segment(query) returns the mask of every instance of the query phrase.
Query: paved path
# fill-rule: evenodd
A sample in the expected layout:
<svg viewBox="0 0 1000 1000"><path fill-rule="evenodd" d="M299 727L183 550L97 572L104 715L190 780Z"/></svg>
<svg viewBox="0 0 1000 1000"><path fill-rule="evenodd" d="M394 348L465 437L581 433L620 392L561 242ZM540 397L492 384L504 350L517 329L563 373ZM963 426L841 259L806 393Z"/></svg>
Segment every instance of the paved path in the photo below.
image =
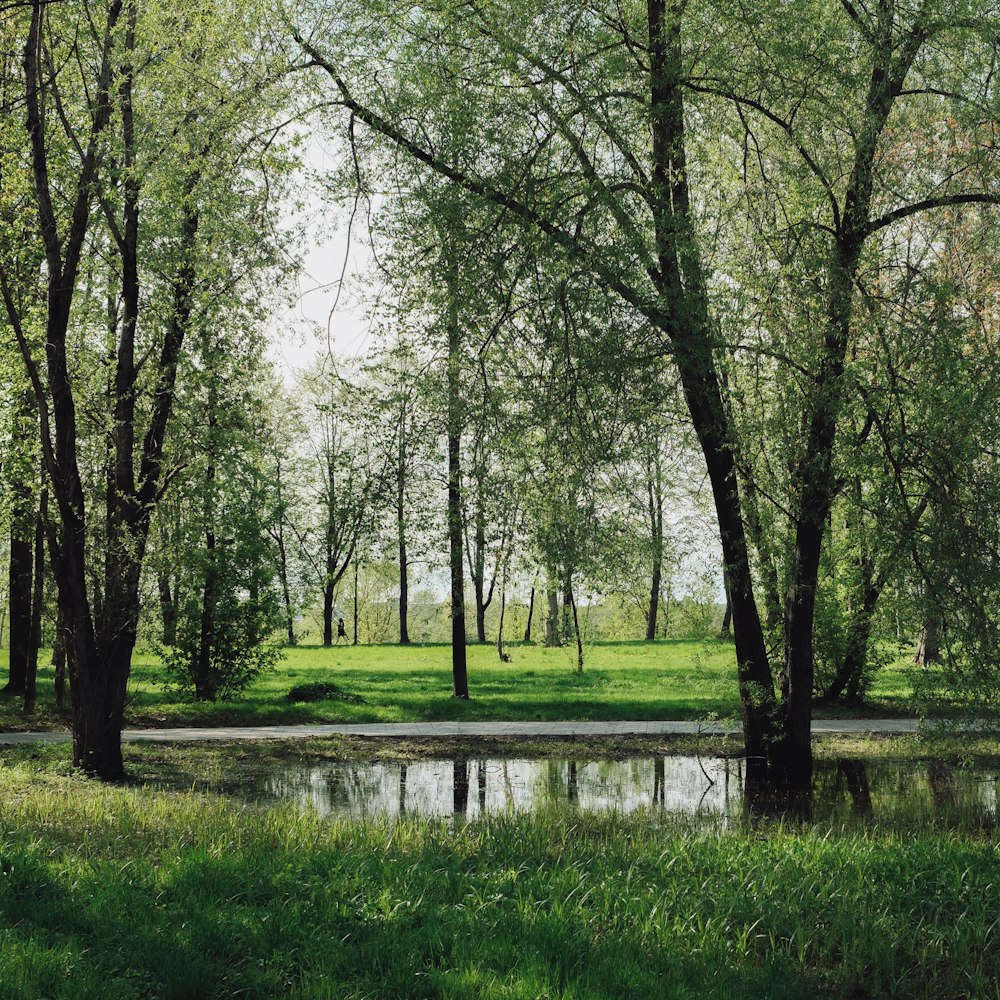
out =
<svg viewBox="0 0 1000 1000"><path fill-rule="evenodd" d="M337 735L390 738L462 736L485 737L606 736L684 734L718 735L727 732L738 732L739 728L732 724L690 721L587 721L521 722L441 722L348 724L124 730L122 737L126 742L172 742L293 739ZM812 721L813 734L862 733L915 733L918 728L918 719L840 719ZM0 744L61 743L70 741L70 733L63 731L53 732L18 732L0 733Z"/></svg>

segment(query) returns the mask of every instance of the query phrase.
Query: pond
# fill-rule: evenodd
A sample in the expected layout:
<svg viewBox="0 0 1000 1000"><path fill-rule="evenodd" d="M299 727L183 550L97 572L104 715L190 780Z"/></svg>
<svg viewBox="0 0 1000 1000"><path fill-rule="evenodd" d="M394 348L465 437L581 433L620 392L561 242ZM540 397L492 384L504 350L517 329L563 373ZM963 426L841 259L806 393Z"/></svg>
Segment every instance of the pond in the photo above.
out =
<svg viewBox="0 0 1000 1000"><path fill-rule="evenodd" d="M488 813L533 811L561 807L590 812L649 810L725 820L745 813L745 762L741 760L649 755L615 760L462 758L407 761L343 762L267 766L213 783L211 790L263 805L287 801L327 816L348 818L409 816L473 818ZM998 771L989 767L952 767L944 763L907 760L868 762L855 760L817 761L809 812L812 819L858 816L878 820L905 814L951 816L960 814L991 825L996 816Z"/></svg>

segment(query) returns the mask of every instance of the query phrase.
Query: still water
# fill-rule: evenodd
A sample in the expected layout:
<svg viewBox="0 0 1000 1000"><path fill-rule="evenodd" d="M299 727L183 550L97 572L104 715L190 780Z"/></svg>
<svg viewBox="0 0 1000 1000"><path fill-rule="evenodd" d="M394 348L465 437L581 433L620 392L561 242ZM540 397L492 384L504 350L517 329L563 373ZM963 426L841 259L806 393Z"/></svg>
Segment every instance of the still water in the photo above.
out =
<svg viewBox="0 0 1000 1000"><path fill-rule="evenodd" d="M345 818L422 816L471 818L488 813L541 810L558 806L589 812L650 810L721 819L744 812L744 761L676 756L647 756L628 759L595 761L471 758L281 765L258 770L214 784L213 790L261 804L289 802L325 815ZM811 808L813 817L847 815L874 817L905 811L929 814L971 813L988 822L996 818L998 770L988 767L951 768L938 762L841 760L817 762Z"/></svg>

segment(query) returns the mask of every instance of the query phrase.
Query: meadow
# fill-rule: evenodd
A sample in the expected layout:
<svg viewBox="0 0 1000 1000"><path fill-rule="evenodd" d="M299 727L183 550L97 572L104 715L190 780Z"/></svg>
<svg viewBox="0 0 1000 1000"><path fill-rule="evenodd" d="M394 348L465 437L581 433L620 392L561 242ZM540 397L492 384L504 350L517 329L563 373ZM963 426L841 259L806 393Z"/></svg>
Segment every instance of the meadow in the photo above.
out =
<svg viewBox="0 0 1000 1000"><path fill-rule="evenodd" d="M726 641L663 640L656 642L603 642L588 645L584 672L575 670L575 649L534 646L511 647L512 663L501 663L493 646L469 646L470 701L455 700L451 695L450 649L447 645L291 646L275 670L262 676L242 696L214 703L195 702L170 687L159 657L140 650L134 658L127 710L127 726L270 725L302 723L482 720L624 720L736 718L739 713L733 645ZM873 717L912 714L909 664L900 662L877 673L865 712ZM54 708L49 655L42 655L37 712L26 720L16 702L0 700L0 729L61 727L66 722ZM335 695L313 702L290 701L287 696L294 687L322 683L335 686ZM0 672L6 668L6 653L0 651Z"/></svg>

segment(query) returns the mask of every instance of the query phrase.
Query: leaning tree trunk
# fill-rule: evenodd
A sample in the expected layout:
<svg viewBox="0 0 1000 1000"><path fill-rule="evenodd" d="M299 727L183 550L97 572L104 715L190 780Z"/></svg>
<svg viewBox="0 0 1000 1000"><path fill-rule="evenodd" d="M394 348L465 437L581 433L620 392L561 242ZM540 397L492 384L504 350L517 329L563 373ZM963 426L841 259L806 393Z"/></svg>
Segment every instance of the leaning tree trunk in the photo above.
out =
<svg viewBox="0 0 1000 1000"><path fill-rule="evenodd" d="M648 0L652 160L651 209L658 261L658 291L664 307L663 326L672 343L681 385L704 458L713 496L731 596L748 784L768 780L768 755L773 735L774 689L762 627L754 594L741 505L730 418L723 400L721 382L713 351L707 287L698 254L688 182L684 133L683 70L679 14L673 11L668 24L666 0Z"/></svg>
<svg viewBox="0 0 1000 1000"><path fill-rule="evenodd" d="M536 587L532 586L530 593L529 603L523 641L527 644L531 642L531 634L532 622L534 611Z"/></svg>

